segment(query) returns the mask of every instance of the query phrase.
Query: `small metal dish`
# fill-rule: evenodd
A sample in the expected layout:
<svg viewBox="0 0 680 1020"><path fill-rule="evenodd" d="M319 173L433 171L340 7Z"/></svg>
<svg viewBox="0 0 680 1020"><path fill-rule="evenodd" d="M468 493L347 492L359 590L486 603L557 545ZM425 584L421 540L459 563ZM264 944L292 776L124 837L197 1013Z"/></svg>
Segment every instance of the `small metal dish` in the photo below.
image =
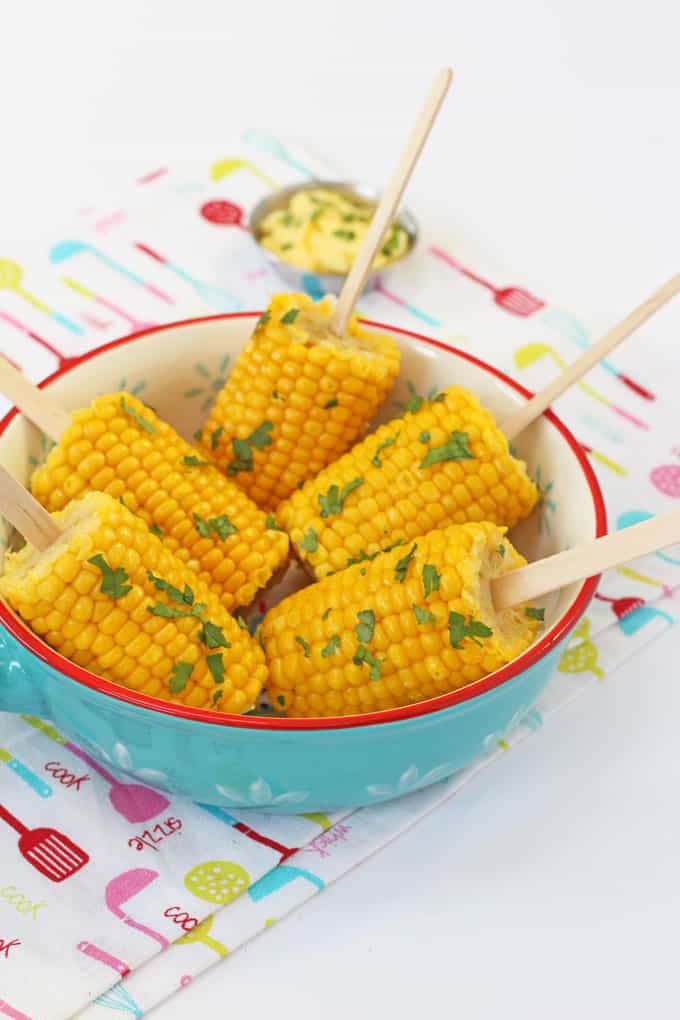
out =
<svg viewBox="0 0 680 1020"><path fill-rule="evenodd" d="M281 189L261 200L251 212L248 226L253 239L267 261L292 288L307 293L315 299L327 293L339 294L346 278L345 274L325 273L313 273L286 262L261 244L260 237L262 220L272 211L286 207L293 196L302 191L320 188L351 194L378 203L381 194L370 186L355 181L332 181L316 179ZM374 288L380 276L386 276L392 268L411 255L418 239L417 223L409 211L402 209L395 219L407 232L409 243L405 253L381 269L370 273L364 288L365 294Z"/></svg>

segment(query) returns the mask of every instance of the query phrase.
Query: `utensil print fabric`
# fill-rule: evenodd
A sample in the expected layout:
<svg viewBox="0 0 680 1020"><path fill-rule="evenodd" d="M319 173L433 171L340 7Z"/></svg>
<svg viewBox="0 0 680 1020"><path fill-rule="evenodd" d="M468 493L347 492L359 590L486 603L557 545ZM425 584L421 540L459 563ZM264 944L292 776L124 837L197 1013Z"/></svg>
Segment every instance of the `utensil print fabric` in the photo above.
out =
<svg viewBox="0 0 680 1020"><path fill-rule="evenodd" d="M423 817L486 766L548 722L551 714L592 684L605 682L618 664L664 632L680 615L680 549L670 549L607 574L586 618L574 632L553 680L534 709L505 732L488 735L489 753L475 765L442 784L420 791L417 769L394 778L403 799L363 810L284 817L194 805L152 787L163 777L135 771L128 749L118 744L108 761L88 741L85 720L80 743L70 743L50 721L0 714L0 803L13 820L0 819L0 935L11 948L0 959L0 1015L31 1020L111 1020L113 1015L139 1017L211 966L228 966L231 954ZM285 186L309 176L333 177L332 170L273 136L252 132L249 137L202 160L144 174L117 197L115 205L94 207L65 235L77 241L54 241L47 273L7 252L7 260L22 267L18 286L88 330L79 342L64 324L8 287L0 288L0 332L11 337L10 356L33 377L68 365L73 351L102 344L144 324L265 306L270 294L284 286L259 255L244 228L251 207L278 181ZM363 316L424 332L495 364L537 390L590 343L590 332L581 319L537 296L530 281L454 238L432 237L402 266L394 265L376 290L359 301ZM649 387L642 346L639 358L623 370L623 351L592 372L556 406L596 468L605 493L611 527L622 527L675 506L680 495L680 445L674 411ZM90 859L62 881L55 881L19 852L24 831L52 831L75 846L66 860ZM187 398L206 405L230 366L209 373L197 353L195 377L187 381ZM562 499L560 478L541 477L545 526L550 527L551 502ZM123 387L143 392L144 381L130 364ZM407 371L395 401L427 396L407 391ZM272 791L260 789L255 803L265 804ZM632 336L624 352L634 351L639 340ZM199 211L212 201L211 220ZM430 243L449 259L428 253ZM519 280L518 286L495 286L505 280Z"/></svg>

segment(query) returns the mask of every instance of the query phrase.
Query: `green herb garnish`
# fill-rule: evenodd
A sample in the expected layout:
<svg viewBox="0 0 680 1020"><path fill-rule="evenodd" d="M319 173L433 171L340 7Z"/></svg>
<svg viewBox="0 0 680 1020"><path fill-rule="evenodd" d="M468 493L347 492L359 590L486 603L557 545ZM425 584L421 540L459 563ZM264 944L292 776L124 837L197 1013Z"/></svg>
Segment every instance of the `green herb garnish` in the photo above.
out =
<svg viewBox="0 0 680 1020"><path fill-rule="evenodd" d="M155 575L151 571L147 571L147 578L157 589L166 593L170 599L178 604L192 606L194 602L194 595L192 590L189 586L185 584L184 591L182 591L165 580Z"/></svg>
<svg viewBox="0 0 680 1020"><path fill-rule="evenodd" d="M206 663L211 674L216 684L222 684L224 681L224 669L223 654L218 652L206 656Z"/></svg>
<svg viewBox="0 0 680 1020"><path fill-rule="evenodd" d="M350 230L338 229L333 232L333 235L341 239L346 240L354 240L356 236L355 232Z"/></svg>
<svg viewBox="0 0 680 1020"><path fill-rule="evenodd" d="M211 433L210 441L211 449L214 450L217 448L221 435L223 434L224 428L223 426L220 426Z"/></svg>
<svg viewBox="0 0 680 1020"><path fill-rule="evenodd" d="M289 212L287 212L282 215L281 220L282 225L287 226L293 226L295 223L295 217Z"/></svg>
<svg viewBox="0 0 680 1020"><path fill-rule="evenodd" d="M431 592L439 590L440 584L440 576L435 566L431 564L425 564L423 567L422 574L424 590L424 597L427 598Z"/></svg>
<svg viewBox="0 0 680 1020"><path fill-rule="evenodd" d="M412 608L418 624L436 623L436 619L433 613L428 609L424 609L414 604Z"/></svg>
<svg viewBox="0 0 680 1020"><path fill-rule="evenodd" d="M239 627L244 630L248 631L248 625L244 619L241 615L236 615L236 621Z"/></svg>
<svg viewBox="0 0 680 1020"><path fill-rule="evenodd" d="M260 451L272 443L270 432L273 428L273 422L265 421L246 439L232 438L232 447L235 459L228 465L227 472L232 475L242 471L251 471L253 467L253 447Z"/></svg>
<svg viewBox="0 0 680 1020"><path fill-rule="evenodd" d="M500 557L504 559L506 551L504 545L503 546L502 544L497 547L497 551Z"/></svg>
<svg viewBox="0 0 680 1020"><path fill-rule="evenodd" d="M382 461L379 455L382 451L395 443L400 433L398 431L395 436L387 439L378 445L374 454L370 462L377 468L382 468Z"/></svg>
<svg viewBox="0 0 680 1020"><path fill-rule="evenodd" d="M527 607L524 611L526 617L542 622L544 622L545 609L541 608L540 609L531 607Z"/></svg>
<svg viewBox="0 0 680 1020"><path fill-rule="evenodd" d="M338 400L335 398L331 398L333 399L328 400L324 406L324 409L329 409L338 406Z"/></svg>
<svg viewBox="0 0 680 1020"><path fill-rule="evenodd" d="M316 221L319 216L324 212L325 206L320 205L312 212L310 217L310 221Z"/></svg>
<svg viewBox="0 0 680 1020"><path fill-rule="evenodd" d="M109 565L102 554L98 554L87 561L97 567L102 572L102 579L100 589L103 594L115 600L124 596L132 589L132 585L124 583L130 578L126 571L121 567L113 569Z"/></svg>
<svg viewBox="0 0 680 1020"><path fill-rule="evenodd" d="M151 533L161 538L164 534L163 530L155 523L155 522L151 524L149 529Z"/></svg>
<svg viewBox="0 0 680 1020"><path fill-rule="evenodd" d="M365 610L357 612L357 617L360 622L355 628L357 639L361 644L367 644L372 640L375 627L375 615L373 611L369 610Z"/></svg>
<svg viewBox="0 0 680 1020"><path fill-rule="evenodd" d="M256 328L266 324L270 321L271 315L267 309L258 319L256 324Z"/></svg>
<svg viewBox="0 0 680 1020"><path fill-rule="evenodd" d="M293 246L292 242L288 242L286 243L281 245L281 250L284 251L291 249Z"/></svg>
<svg viewBox="0 0 680 1020"><path fill-rule="evenodd" d="M296 319L299 313L299 309L295 308L291 308L282 316L280 320L282 324L292 324Z"/></svg>
<svg viewBox="0 0 680 1020"><path fill-rule="evenodd" d="M469 448L469 437L467 433L453 431L444 445L429 450L420 464L420 468L426 468L440 462L474 459L474 455Z"/></svg>
<svg viewBox="0 0 680 1020"><path fill-rule="evenodd" d="M352 660L354 664L360 666L365 663L369 665L369 678L372 682L379 680L381 673L382 662L376 659L365 645L359 643Z"/></svg>
<svg viewBox="0 0 680 1020"><path fill-rule="evenodd" d="M171 693L180 693L184 690L193 670L193 664L182 661L178 661L173 667L168 682Z"/></svg>
<svg viewBox="0 0 680 1020"><path fill-rule="evenodd" d="M424 444L427 444L430 440L431 436L429 431L422 431L419 436L419 441Z"/></svg>
<svg viewBox="0 0 680 1020"><path fill-rule="evenodd" d="M277 703L282 707L286 706L285 705L285 696L281 695L278 695L276 699Z"/></svg>
<svg viewBox="0 0 680 1020"><path fill-rule="evenodd" d="M305 658L309 658L310 654L310 647L307 641L302 637L296 634L295 641L302 647Z"/></svg>
<svg viewBox="0 0 680 1020"><path fill-rule="evenodd" d="M300 544L300 547L311 554L313 554L318 549L318 541L316 533L314 529L310 526L307 530Z"/></svg>
<svg viewBox="0 0 680 1020"><path fill-rule="evenodd" d="M267 514L265 525L267 530L275 530L279 531L284 530L279 527L273 514Z"/></svg>
<svg viewBox="0 0 680 1020"><path fill-rule="evenodd" d="M201 621L202 625L201 629L199 633L199 638L208 648L231 647L231 643L225 638L222 628L208 621Z"/></svg>
<svg viewBox="0 0 680 1020"><path fill-rule="evenodd" d="M455 649L459 650L463 647L460 643L465 637L469 638L481 647L483 643L478 639L492 636L493 630L481 622L469 617L467 622L462 614L454 612L449 612L449 638L451 646Z"/></svg>
<svg viewBox="0 0 680 1020"><path fill-rule="evenodd" d="M331 607L327 608L327 609L322 616L322 620L326 620L330 614L332 610L332 608Z"/></svg>
<svg viewBox="0 0 680 1020"><path fill-rule="evenodd" d="M156 430L154 426L139 414L134 407L127 403L124 397L121 397L120 404L122 411L133 419L138 425L150 434L154 434Z"/></svg>
<svg viewBox="0 0 680 1020"><path fill-rule="evenodd" d="M336 652L340 646L340 639L339 635L333 635L329 640L326 646L323 648L321 653L322 657L329 657L336 653Z"/></svg>
<svg viewBox="0 0 680 1020"><path fill-rule="evenodd" d="M408 568L417 548L417 544L414 543L409 552L396 564L395 571L395 578L399 583L403 583L407 574Z"/></svg>
<svg viewBox="0 0 680 1020"><path fill-rule="evenodd" d="M229 517L225 514L205 520L194 512L193 516L196 529L201 537L208 538L212 534L217 535L220 540L224 541L231 535L238 531L237 527L230 521Z"/></svg>
<svg viewBox="0 0 680 1020"><path fill-rule="evenodd" d="M320 515L324 518L340 513L343 509L344 503L349 494L364 483L364 478L356 478L348 483L340 492L338 485L332 485L329 489L326 495L319 494L317 497L320 507Z"/></svg>
<svg viewBox="0 0 680 1020"><path fill-rule="evenodd" d="M182 458L182 462L185 466L192 467L198 467L209 466L209 462L201 460L197 455L189 455Z"/></svg>

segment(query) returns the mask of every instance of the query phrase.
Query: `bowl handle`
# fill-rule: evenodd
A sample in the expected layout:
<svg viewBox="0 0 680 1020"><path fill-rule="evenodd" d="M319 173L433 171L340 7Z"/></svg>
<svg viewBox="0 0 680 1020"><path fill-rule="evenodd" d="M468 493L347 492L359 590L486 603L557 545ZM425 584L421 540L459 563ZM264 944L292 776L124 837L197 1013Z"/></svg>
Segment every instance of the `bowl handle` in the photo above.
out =
<svg viewBox="0 0 680 1020"><path fill-rule="evenodd" d="M43 692L43 686L39 675L40 665L11 635L4 631L0 631L0 711L41 716L49 716L49 708Z"/></svg>

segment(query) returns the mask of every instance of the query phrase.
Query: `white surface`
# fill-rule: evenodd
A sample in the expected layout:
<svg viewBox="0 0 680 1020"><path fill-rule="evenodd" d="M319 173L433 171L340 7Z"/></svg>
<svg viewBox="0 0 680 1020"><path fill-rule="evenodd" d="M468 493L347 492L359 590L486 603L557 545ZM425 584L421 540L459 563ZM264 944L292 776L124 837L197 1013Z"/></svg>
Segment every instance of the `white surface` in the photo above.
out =
<svg viewBox="0 0 680 1020"><path fill-rule="evenodd" d="M407 195L419 218L514 267L512 280L577 311L595 330L612 324L680 265L678 200L680 76L676 50L680 15L671 0L628 6L608 0L524 0L468 3L457 0L244 3L119 0L107 5L86 0L24 0L3 12L0 58L3 134L0 174L0 233L6 253L34 248L41 235L108 183L200 149L216 156L237 125L251 123L299 139L351 174L381 182L427 87L432 68L450 61L457 73L451 95ZM393 1020L420 1015L541 1019L677 1017L678 810L680 690L667 665L680 649L680 633L671 633L602 686L598 685L416 829L157 1011L159 1020L199 1017L363 1017L387 1012ZM624 363L645 362L645 379L657 390L678 396L680 357L668 334L677 335L678 311L649 328L617 358Z"/></svg>

